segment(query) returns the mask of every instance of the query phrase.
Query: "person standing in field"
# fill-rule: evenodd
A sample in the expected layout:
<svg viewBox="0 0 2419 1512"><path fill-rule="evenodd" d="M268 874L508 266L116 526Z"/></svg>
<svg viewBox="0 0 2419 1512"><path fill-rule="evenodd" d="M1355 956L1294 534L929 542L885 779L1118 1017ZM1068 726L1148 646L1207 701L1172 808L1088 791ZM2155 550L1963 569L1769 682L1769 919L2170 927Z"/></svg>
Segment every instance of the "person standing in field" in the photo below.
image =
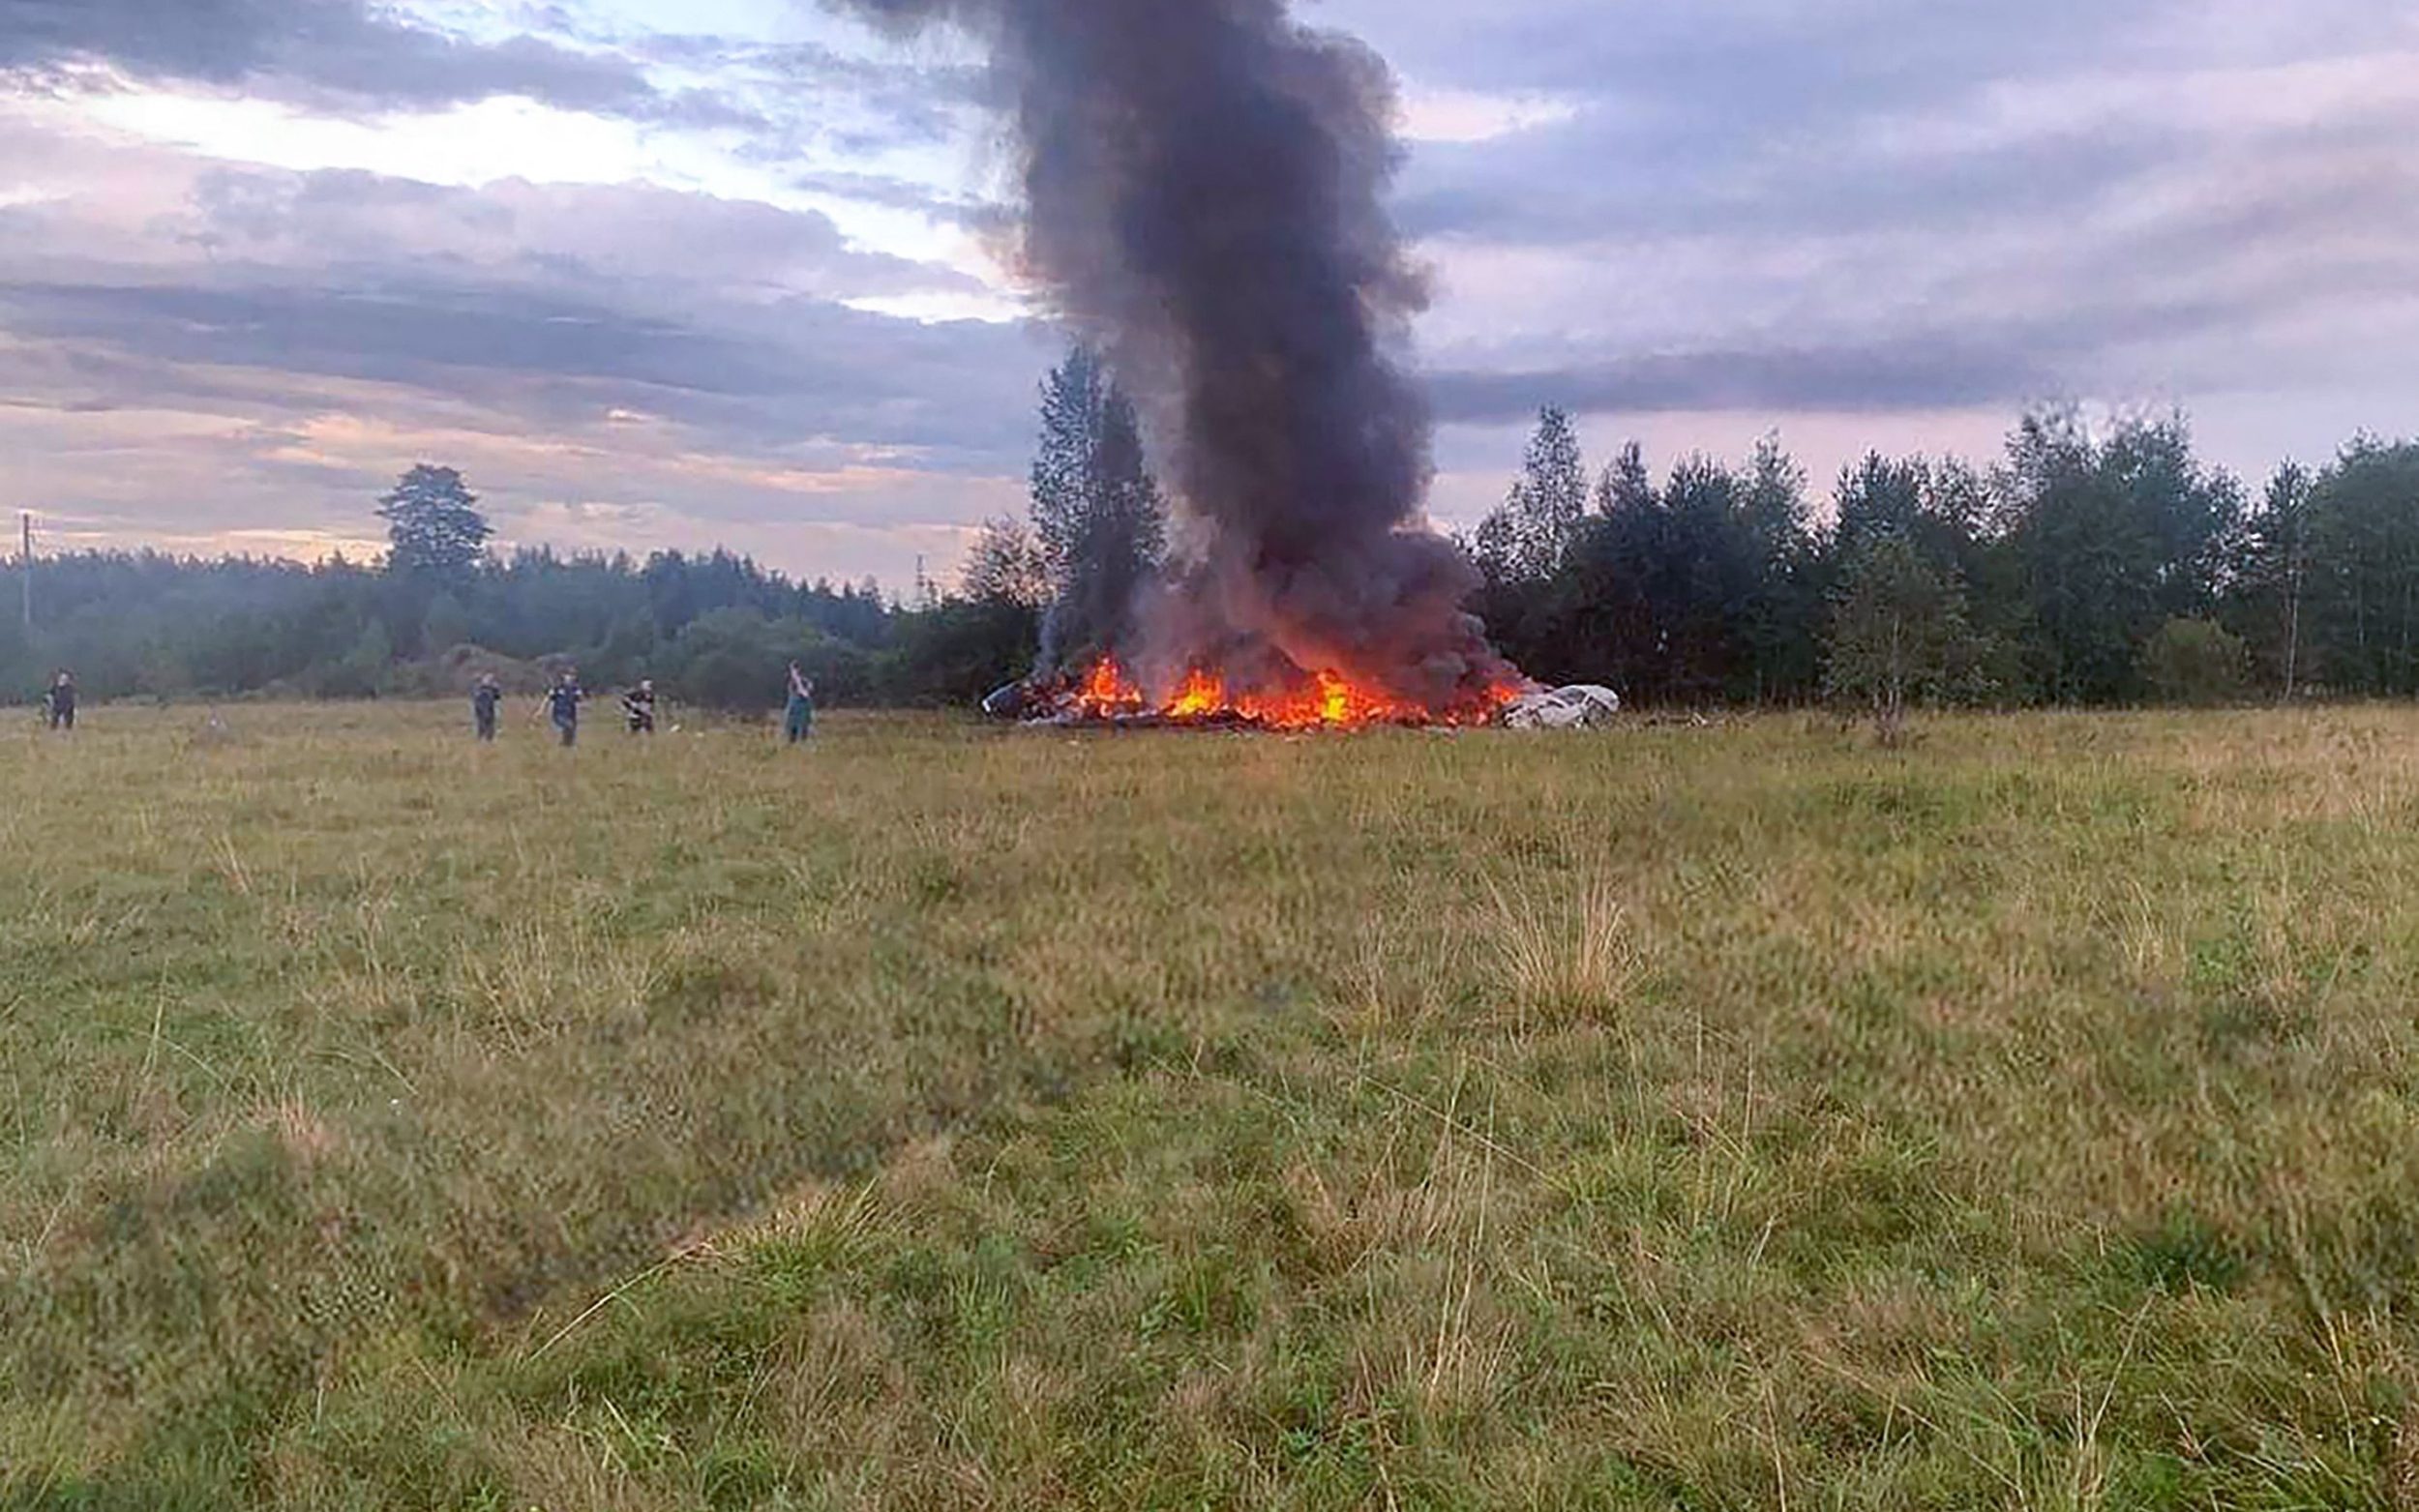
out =
<svg viewBox="0 0 2419 1512"><path fill-rule="evenodd" d="M811 737L814 719L814 685L812 679L806 676L797 663L793 661L789 664L784 729L787 743L795 744Z"/></svg>
<svg viewBox="0 0 2419 1512"><path fill-rule="evenodd" d="M72 731L75 724L77 696L75 678L70 670L62 668L57 673L45 696L45 709L48 728L54 731Z"/></svg>
<svg viewBox="0 0 2419 1512"><path fill-rule="evenodd" d="M636 687L623 693L622 701L629 732L635 735L653 735L656 727L656 695L651 679L642 679Z"/></svg>
<svg viewBox="0 0 2419 1512"><path fill-rule="evenodd" d="M558 732L562 748L570 748L576 745L580 705L585 694L578 685L575 669L566 667L560 674L556 682L546 696L545 707Z"/></svg>
<svg viewBox="0 0 2419 1512"><path fill-rule="evenodd" d="M479 677L471 697L476 737L481 742L493 743L496 738L498 714L502 694L494 673L484 673Z"/></svg>

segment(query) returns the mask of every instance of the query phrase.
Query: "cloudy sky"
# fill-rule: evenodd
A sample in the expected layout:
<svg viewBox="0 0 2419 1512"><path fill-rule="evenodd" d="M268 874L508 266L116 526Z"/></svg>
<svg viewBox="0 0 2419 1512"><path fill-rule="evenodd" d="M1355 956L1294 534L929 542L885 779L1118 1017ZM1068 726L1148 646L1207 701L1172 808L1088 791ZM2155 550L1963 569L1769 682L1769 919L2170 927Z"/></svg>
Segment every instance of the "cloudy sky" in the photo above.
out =
<svg viewBox="0 0 2419 1512"><path fill-rule="evenodd" d="M309 556L375 547L374 494L415 460L463 466L509 541L586 548L735 547L795 573L908 580L919 553L943 572L976 520L1018 506L1036 380L1056 350L991 254L1007 162L971 54L942 39L900 46L791 0L0 0L0 503L36 508L52 546L133 545ZM1323 0L1303 15L1367 38L1402 74L1410 152L1396 204L1439 289L1419 342L1442 419L1435 515L1467 523L1500 494L1538 403L1573 406L1597 453L1635 435L1662 461L1688 448L1737 454L1773 428L1822 476L1867 446L1988 454L2017 409L2045 398L2189 408L2212 456L2255 477L2285 455L2323 458L2354 430L2419 431L2419 3L2374 0Z"/></svg>

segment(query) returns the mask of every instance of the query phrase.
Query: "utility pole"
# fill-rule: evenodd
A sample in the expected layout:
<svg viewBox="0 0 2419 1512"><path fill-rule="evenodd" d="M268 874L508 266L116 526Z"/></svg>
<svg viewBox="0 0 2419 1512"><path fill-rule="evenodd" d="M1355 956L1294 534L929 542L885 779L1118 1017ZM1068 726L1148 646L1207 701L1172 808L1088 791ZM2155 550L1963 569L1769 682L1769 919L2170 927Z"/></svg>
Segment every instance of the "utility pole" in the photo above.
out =
<svg viewBox="0 0 2419 1512"><path fill-rule="evenodd" d="M30 642L34 625L33 595L33 516L31 511L20 511L21 534L21 605L24 630Z"/></svg>

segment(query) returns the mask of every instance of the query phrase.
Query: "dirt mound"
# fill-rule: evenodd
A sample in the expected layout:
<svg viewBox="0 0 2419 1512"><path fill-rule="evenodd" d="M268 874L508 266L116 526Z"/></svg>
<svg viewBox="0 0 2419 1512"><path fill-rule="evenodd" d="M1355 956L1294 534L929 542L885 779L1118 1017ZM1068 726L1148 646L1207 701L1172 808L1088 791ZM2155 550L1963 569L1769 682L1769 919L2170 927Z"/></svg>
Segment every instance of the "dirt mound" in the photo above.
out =
<svg viewBox="0 0 2419 1512"><path fill-rule="evenodd" d="M404 664L393 669L390 691L403 697L466 696L483 675L493 674L507 693L535 696L549 687L562 659L549 657L526 662L472 644L461 644L431 659Z"/></svg>

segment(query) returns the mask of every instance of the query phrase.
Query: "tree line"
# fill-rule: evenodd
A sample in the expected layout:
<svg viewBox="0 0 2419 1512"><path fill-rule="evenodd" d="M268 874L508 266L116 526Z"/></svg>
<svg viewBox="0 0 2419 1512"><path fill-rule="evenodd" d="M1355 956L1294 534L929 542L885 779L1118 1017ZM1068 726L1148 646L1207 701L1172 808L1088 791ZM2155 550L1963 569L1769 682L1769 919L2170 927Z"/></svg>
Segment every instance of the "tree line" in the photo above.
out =
<svg viewBox="0 0 2419 1512"><path fill-rule="evenodd" d="M1849 703L1894 725L1915 705L2104 704L2419 694L2419 443L2357 437L2322 467L2282 466L2257 495L2198 457L2183 416L2121 417L2096 430L2071 407L2025 415L1994 463L1872 454L1841 473L1818 504L1806 470L1772 437L1739 462L1690 454L1657 477L1634 442L1593 471L1568 411L1545 408L1508 499L1462 543L1481 582L1472 605L1508 654L1539 680L1603 682L1645 705ZM681 701L739 711L778 704L784 666L797 660L832 704L966 704L1030 669L1077 668L1122 644L1169 549L1168 504L1149 466L1135 408L1097 355L1078 348L1044 380L1028 513L985 524L956 583L886 597L875 583L796 582L739 554L498 552L465 479L441 465L414 466L377 505L391 547L378 565L85 551L34 563L35 628L0 618L0 691L28 699L62 667L75 668L87 696L349 697L451 694L485 669L534 682L569 662L596 688L652 678Z"/></svg>
<svg viewBox="0 0 2419 1512"><path fill-rule="evenodd" d="M37 560L33 572L36 625L30 638L14 614L0 628L0 685L21 699L46 684L54 667L73 667L87 697L276 696L321 698L457 694L483 670L533 689L567 663L592 687L623 686L652 676L682 700L723 710L757 710L780 703L786 664L799 661L827 703L964 702L1022 668L1034 630L1030 609L931 594L903 605L872 583L795 582L733 552L563 555L542 548L491 554L490 528L459 472L426 464L410 470L380 505L392 545L384 564L174 557L157 552L79 552Z"/></svg>
<svg viewBox="0 0 2419 1512"><path fill-rule="evenodd" d="M390 540L383 563L202 559L149 552L84 552L42 559L33 566L39 620L30 638L13 618L0 628L0 697L33 698L57 667L74 668L87 697L278 696L325 698L458 694L483 670L535 688L565 664L600 689L652 677L671 697L702 707L747 712L779 704L788 663L799 662L826 704L967 705L1040 666L1080 666L1120 644L1167 548L1167 504L1148 464L1137 412L1096 354L1079 347L1044 380L1029 515L985 524L955 585L919 581L909 599L885 595L877 583L797 582L731 551L562 554L541 548L493 552L493 529L460 472L431 463L412 467L375 506Z"/></svg>
<svg viewBox="0 0 2419 1512"><path fill-rule="evenodd" d="M1634 442L1592 475L1567 411L1544 410L1510 495L1467 542L1484 580L1478 608L1506 650L1537 677L1608 682L1638 702L1681 704L1855 702L1890 719L1911 703L2101 705L2295 697L2407 697L2419 688L2419 444L2358 436L2323 468L2283 465L2257 496L2198 457L2183 415L2119 417L2096 430L2073 407L2025 415L1995 464L1873 453L1841 472L1818 510L1805 471L1770 437L1741 464L1692 454L1656 480Z"/></svg>

